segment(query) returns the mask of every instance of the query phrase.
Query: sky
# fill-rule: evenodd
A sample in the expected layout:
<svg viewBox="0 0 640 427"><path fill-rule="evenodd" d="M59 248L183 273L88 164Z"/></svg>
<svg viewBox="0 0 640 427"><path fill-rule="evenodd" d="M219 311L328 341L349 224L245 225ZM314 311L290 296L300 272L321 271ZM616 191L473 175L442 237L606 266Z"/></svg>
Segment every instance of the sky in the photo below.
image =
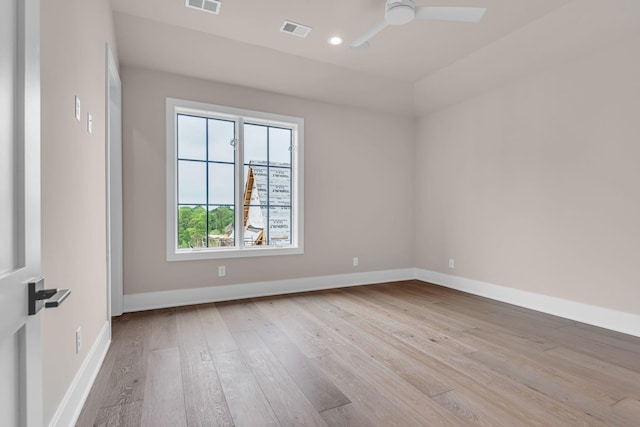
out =
<svg viewBox="0 0 640 427"><path fill-rule="evenodd" d="M203 205L207 203L206 184L206 172L209 167L209 204L234 205L234 148L232 142L235 138L235 123L231 121L178 115L178 136L179 140L178 157L182 159L202 160L202 162L178 160L178 195L180 204L198 204ZM276 163L290 166L291 160L291 130L244 123L244 163L269 161L272 165ZM229 164L221 163L205 163L208 147L209 153L209 160L215 162L229 162ZM248 166L244 166L243 180L246 180Z"/></svg>

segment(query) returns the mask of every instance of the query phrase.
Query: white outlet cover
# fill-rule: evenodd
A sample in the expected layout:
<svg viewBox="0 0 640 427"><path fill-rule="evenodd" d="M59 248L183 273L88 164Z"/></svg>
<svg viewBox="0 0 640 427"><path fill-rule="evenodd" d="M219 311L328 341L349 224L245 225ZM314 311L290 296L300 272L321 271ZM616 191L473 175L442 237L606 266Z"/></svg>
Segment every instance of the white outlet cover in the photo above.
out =
<svg viewBox="0 0 640 427"><path fill-rule="evenodd" d="M453 259L449 259L449 268L455 268L455 260Z"/></svg>
<svg viewBox="0 0 640 427"><path fill-rule="evenodd" d="M218 276L220 277L224 277L226 274L226 270L225 266L219 266L218 269Z"/></svg>
<svg viewBox="0 0 640 427"><path fill-rule="evenodd" d="M92 115L89 113L87 113L87 132L90 134L92 134Z"/></svg>

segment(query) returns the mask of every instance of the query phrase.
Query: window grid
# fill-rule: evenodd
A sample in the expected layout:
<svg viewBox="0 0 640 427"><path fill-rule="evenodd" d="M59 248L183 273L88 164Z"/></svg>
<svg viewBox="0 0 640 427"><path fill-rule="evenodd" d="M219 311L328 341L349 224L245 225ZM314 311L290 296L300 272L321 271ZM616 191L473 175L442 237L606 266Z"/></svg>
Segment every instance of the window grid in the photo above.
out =
<svg viewBox="0 0 640 427"><path fill-rule="evenodd" d="M253 206L262 209L266 212L266 238L267 246L272 246L270 243L271 239L270 230L271 218L271 208L285 208L289 209L289 224L293 223L293 216L292 194L290 194L289 205L271 204L271 169L278 169L289 170L289 188L293 189L293 132L291 128L282 127L250 122L243 122L243 125L257 126L266 128L266 162L265 166L259 166L266 168L267 186L266 194L267 196L267 204L263 203L259 205L248 204L249 207ZM270 129L279 129L289 131L289 166L271 165L271 149L270 142L271 134ZM244 166L251 167L251 163L244 160ZM289 234L289 244L292 243L291 231Z"/></svg>
<svg viewBox="0 0 640 427"><path fill-rule="evenodd" d="M167 98L166 108L167 138L167 200L167 261L216 259L279 255L304 254L304 193L303 174L304 118L295 117L171 98ZM250 163L261 166L260 176L253 180L260 189L253 192L258 197L247 200L246 185L247 168ZM245 135L245 123L265 129L268 135L257 129L258 135ZM252 220L247 221L245 207L253 207ZM193 117L178 124L180 116ZM203 130L199 118L208 125ZM206 238L201 238L206 227ZM178 125L183 126L179 136ZM204 139L207 147L201 146Z"/></svg>
<svg viewBox="0 0 640 427"><path fill-rule="evenodd" d="M191 117L205 120L205 160L198 159L179 157L179 140L176 146L176 166L179 170L180 166L180 162L192 162L203 163L206 165L205 170L205 202L204 207L206 212L205 217L205 234L204 238L205 244L205 248L211 247L209 243L210 223L210 209L214 207L230 207L235 211L235 206L226 204L222 204L210 203L209 196L210 196L209 187L209 165L214 164L224 164L234 166L234 180L233 184L234 194L234 200L235 202L236 180L235 168L236 164L235 157L233 162L229 162L210 160L209 149L210 144L209 133L209 127L210 121L216 120L230 123L234 123L234 132L233 137L235 141L236 135L235 122L233 121L190 114L177 113L178 120L176 122L176 135L180 135L180 116L187 117ZM178 189L178 197L177 204L178 210L183 206L202 206L202 204L190 203L180 203L180 195ZM179 190L179 172L176 176L177 187ZM234 229L235 227L235 219L234 221Z"/></svg>

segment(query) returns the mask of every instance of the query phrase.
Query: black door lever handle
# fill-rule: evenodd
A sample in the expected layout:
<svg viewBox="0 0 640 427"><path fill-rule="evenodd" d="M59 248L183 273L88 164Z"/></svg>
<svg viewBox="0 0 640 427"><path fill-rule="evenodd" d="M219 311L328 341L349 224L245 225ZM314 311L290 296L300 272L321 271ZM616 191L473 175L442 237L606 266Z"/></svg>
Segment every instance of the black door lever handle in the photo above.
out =
<svg viewBox="0 0 640 427"><path fill-rule="evenodd" d="M57 307L70 295L71 291L68 289L54 289L55 292L52 297L48 298L45 304L45 308L53 308Z"/></svg>
<svg viewBox="0 0 640 427"><path fill-rule="evenodd" d="M68 289L44 289L44 277L28 283L28 315L34 315L44 307L47 308L53 308L57 307L70 295L71 291Z"/></svg>

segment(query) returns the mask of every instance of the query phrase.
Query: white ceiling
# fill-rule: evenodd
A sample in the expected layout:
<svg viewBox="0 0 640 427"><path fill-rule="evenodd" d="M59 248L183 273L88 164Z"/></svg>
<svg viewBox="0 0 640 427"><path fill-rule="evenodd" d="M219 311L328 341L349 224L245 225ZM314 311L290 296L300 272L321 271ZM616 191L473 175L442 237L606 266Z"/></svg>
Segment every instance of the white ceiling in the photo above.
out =
<svg viewBox="0 0 640 427"><path fill-rule="evenodd" d="M563 34L572 35L575 23L570 11L588 7L594 17L607 11L602 5L618 5L616 0L416 0L417 5L478 6L489 8L480 24L425 21L415 21L403 26L388 28L371 39L369 49L357 53L348 48L349 43L383 17L385 0L222 0L220 16L186 8L183 0L112 0L120 63L293 95L405 114L415 114L414 91L433 75L442 81L442 72L527 27L535 26L549 48L544 26L545 18L554 15L565 16L566 26L554 24L558 43L563 44ZM312 27L310 35L305 39L279 32L284 19ZM331 46L326 42L331 35L338 35L346 39L342 46ZM509 62L509 52L504 52L503 62ZM482 60L475 60L475 66L482 66ZM537 47L527 46L536 54ZM634 3L640 0L620 0Z"/></svg>

